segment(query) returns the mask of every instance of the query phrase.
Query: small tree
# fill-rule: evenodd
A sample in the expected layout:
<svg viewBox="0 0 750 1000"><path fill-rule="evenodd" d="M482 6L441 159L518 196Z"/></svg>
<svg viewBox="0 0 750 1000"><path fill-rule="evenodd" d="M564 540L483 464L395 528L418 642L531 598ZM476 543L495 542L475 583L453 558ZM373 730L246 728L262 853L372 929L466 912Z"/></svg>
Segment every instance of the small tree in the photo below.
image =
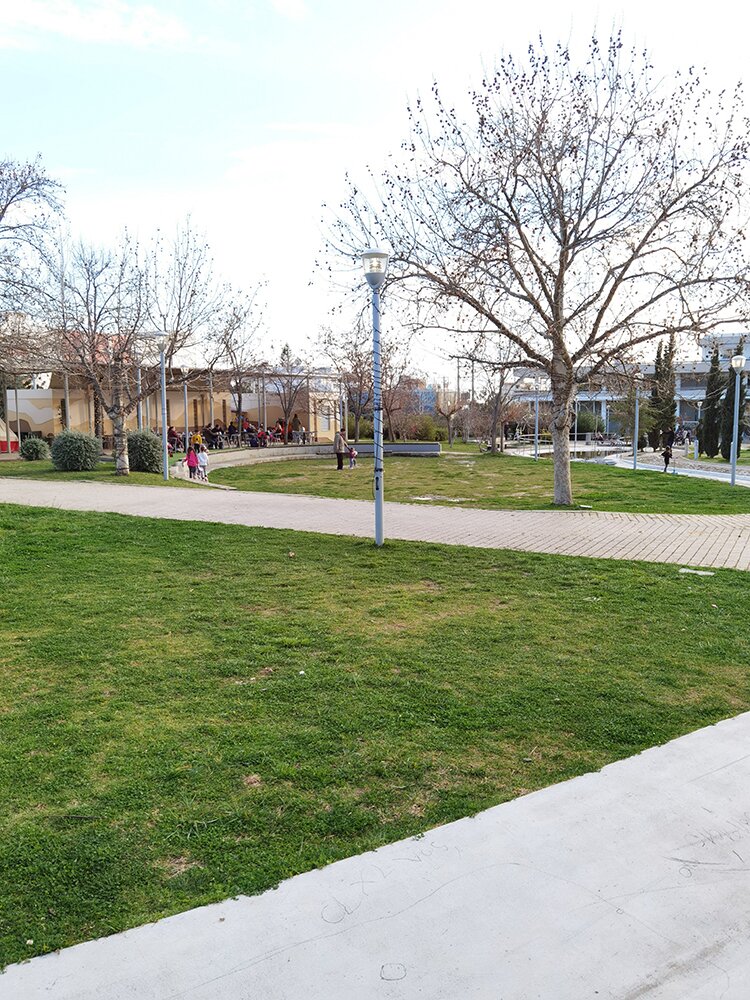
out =
<svg viewBox="0 0 750 1000"><path fill-rule="evenodd" d="M724 459L729 461L731 457L731 449L734 432L734 418L735 392L737 380L735 372L730 366L726 376L725 385L726 389L721 409L720 448L721 454ZM739 405L737 451L737 458L739 458L744 427L745 399L745 375L741 373L739 380ZM738 355L744 352L744 340L740 340L737 349Z"/></svg>
<svg viewBox="0 0 750 1000"><path fill-rule="evenodd" d="M306 382L309 374L309 368L303 359L293 356L291 349L287 342L282 349L279 360L279 367L267 374L267 380L273 387L278 397L282 410L284 426L284 443L288 443L289 431L289 423Z"/></svg>
<svg viewBox="0 0 750 1000"><path fill-rule="evenodd" d="M373 363L372 348L372 337L359 320L347 334L336 336L330 328L323 331L321 337L321 348L329 359L346 389L350 415L353 419L354 442L359 442L360 432L360 422L363 416L372 406Z"/></svg>
<svg viewBox="0 0 750 1000"><path fill-rule="evenodd" d="M718 455L721 424L721 398L724 388L724 378L720 365L718 346L714 346L708 377L706 393L699 430L699 445L701 452L712 458Z"/></svg>

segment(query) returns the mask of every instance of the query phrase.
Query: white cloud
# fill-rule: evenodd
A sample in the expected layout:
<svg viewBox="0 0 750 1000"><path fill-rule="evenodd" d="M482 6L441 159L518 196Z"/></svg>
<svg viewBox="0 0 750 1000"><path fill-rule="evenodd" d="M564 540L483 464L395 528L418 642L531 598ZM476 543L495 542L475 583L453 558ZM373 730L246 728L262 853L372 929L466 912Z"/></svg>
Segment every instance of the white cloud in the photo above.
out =
<svg viewBox="0 0 750 1000"><path fill-rule="evenodd" d="M139 47L162 46L184 46L190 39L188 29L182 21L147 4L134 4L121 0L4 0L0 6L0 45L4 48L25 48L40 40L40 36L56 36L82 43L117 44Z"/></svg>

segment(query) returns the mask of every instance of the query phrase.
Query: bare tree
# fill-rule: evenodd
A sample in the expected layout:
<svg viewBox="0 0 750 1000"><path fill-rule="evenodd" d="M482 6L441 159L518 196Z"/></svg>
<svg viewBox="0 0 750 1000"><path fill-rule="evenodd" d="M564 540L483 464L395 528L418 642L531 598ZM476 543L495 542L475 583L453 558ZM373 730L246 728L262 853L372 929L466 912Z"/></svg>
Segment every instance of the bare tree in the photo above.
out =
<svg viewBox="0 0 750 1000"><path fill-rule="evenodd" d="M321 337L321 347L346 389L349 409L354 419L354 442L359 443L360 423L363 415L372 406L373 392L373 369L372 336L359 319L347 334L335 335L330 328L323 331Z"/></svg>
<svg viewBox="0 0 750 1000"><path fill-rule="evenodd" d="M234 295L230 297L208 337L208 355L210 368L220 365L229 369L232 388L236 397L239 429L241 435L243 406L243 397L251 391L251 385L257 382L259 364L259 335L263 322L263 305L261 295L264 284L260 283L248 293Z"/></svg>
<svg viewBox="0 0 750 1000"><path fill-rule="evenodd" d="M410 341L392 334L388 336L381 336L381 394L385 426L389 440L395 439L397 417L401 414L410 412L413 408L416 380L411 370Z"/></svg>
<svg viewBox="0 0 750 1000"><path fill-rule="evenodd" d="M144 259L138 246L126 234L116 250L100 249L78 244L71 249L60 243L56 253L46 254L46 273L36 292L35 320L46 332L47 355L54 358L56 367L83 380L90 387L95 400L112 421L117 475L129 475L126 419L142 399L156 391L159 376L154 355L144 334L151 333L156 316L169 336L167 353L171 358L177 350L192 342L204 327L218 303L210 270L201 266L202 249L193 242L177 239L172 248L172 258L161 252ZM145 361L139 393L135 371ZM155 268L154 260L162 260L164 268Z"/></svg>
<svg viewBox="0 0 750 1000"><path fill-rule="evenodd" d="M447 424L448 441L449 447L452 447L454 436L454 417L462 410L463 402L458 391L453 391L445 389L437 392L435 409L437 413L445 419Z"/></svg>
<svg viewBox="0 0 750 1000"><path fill-rule="evenodd" d="M460 334L485 332L516 346L527 367L545 373L551 385L555 504L572 504L569 435L576 384L648 341L664 334L696 333L741 320L747 311L748 267L744 254L744 198L748 152L748 128L739 91L711 95L697 71L656 81L647 53L625 53L618 34L603 47L593 38L585 61L578 66L565 46L548 53L542 42L531 46L523 64L506 55L473 95L466 119L433 88L430 111L420 100L410 112L412 129L404 163L383 174L378 203L366 204L360 188L353 186L332 232L332 246L352 259L363 245L391 245L390 296L402 295L412 304L414 324Z"/></svg>
<svg viewBox="0 0 750 1000"><path fill-rule="evenodd" d="M36 262L38 253L49 233L55 216L59 213L61 186L46 175L38 158L33 161L20 163L8 160L0 161L0 309L20 312L25 310L29 287L33 288L33 279L29 272Z"/></svg>
<svg viewBox="0 0 750 1000"><path fill-rule="evenodd" d="M284 426L284 443L288 443L290 418L292 417L297 401L306 385L309 372L309 364L304 360L293 355L289 344L285 344L280 355L278 368L270 370L266 375L266 379L272 386L278 397L282 409Z"/></svg>

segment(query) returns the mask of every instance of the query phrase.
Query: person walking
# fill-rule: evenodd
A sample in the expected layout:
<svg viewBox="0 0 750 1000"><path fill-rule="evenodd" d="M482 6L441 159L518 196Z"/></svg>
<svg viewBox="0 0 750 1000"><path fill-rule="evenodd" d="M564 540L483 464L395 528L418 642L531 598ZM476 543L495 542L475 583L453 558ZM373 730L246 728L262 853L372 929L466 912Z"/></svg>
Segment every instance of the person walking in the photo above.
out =
<svg viewBox="0 0 750 1000"><path fill-rule="evenodd" d="M672 451L671 446L667 445L661 455L664 461L664 470L665 474L668 470L669 464L672 457Z"/></svg>
<svg viewBox="0 0 750 1000"><path fill-rule="evenodd" d="M343 429L338 429L334 438L334 450L337 460L337 471L343 470L344 457L348 454L349 447L346 438L345 433Z"/></svg>
<svg viewBox="0 0 750 1000"><path fill-rule="evenodd" d="M204 482L208 482L208 452L205 445L201 445L200 449L197 454L199 479Z"/></svg>

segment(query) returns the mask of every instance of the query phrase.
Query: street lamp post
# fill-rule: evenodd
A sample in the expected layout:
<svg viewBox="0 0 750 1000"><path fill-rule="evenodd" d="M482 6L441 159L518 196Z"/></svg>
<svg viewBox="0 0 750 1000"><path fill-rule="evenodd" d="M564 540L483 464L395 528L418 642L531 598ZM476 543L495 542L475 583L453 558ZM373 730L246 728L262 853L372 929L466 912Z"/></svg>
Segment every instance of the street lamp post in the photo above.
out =
<svg viewBox="0 0 750 1000"><path fill-rule="evenodd" d="M374 458L375 541L376 546L382 546L384 538L383 517L384 510L383 483L384 468L383 457L383 421L381 383L380 312L380 290L385 280L389 257L388 252L375 248L364 252L361 257L366 280L372 292L373 354Z"/></svg>
<svg viewBox="0 0 750 1000"><path fill-rule="evenodd" d="M736 480L736 470L737 458L739 447L739 419L740 385L742 373L746 360L744 355L736 355L731 358L731 366L735 373L735 389L733 423L733 434L731 450L731 475L730 484L734 487Z"/></svg>
<svg viewBox="0 0 750 1000"><path fill-rule="evenodd" d="M637 462L639 431L639 394L641 377L640 373L636 373L635 377L635 408L634 425L633 448L633 470L637 470Z"/></svg>
<svg viewBox="0 0 750 1000"><path fill-rule="evenodd" d="M700 425L701 417L701 409L704 402L700 399L697 403L698 418L696 428L694 443L694 458L697 462L699 458L699 435L701 431Z"/></svg>
<svg viewBox="0 0 750 1000"><path fill-rule="evenodd" d="M578 438L578 413L579 409L578 404L578 399L576 398L574 405L575 410L574 431L574 457L577 458Z"/></svg>
<svg viewBox="0 0 750 1000"><path fill-rule="evenodd" d="M147 340L158 350L160 357L161 408L162 428L162 445L163 477L166 482L169 478L169 464L167 430L166 380L165 352L169 342L169 335L164 333L143 334L143 339Z"/></svg>
<svg viewBox="0 0 750 1000"><path fill-rule="evenodd" d="M535 397L535 418L534 441L534 457L535 461L538 461L539 453L539 381L536 377L534 381Z"/></svg>

